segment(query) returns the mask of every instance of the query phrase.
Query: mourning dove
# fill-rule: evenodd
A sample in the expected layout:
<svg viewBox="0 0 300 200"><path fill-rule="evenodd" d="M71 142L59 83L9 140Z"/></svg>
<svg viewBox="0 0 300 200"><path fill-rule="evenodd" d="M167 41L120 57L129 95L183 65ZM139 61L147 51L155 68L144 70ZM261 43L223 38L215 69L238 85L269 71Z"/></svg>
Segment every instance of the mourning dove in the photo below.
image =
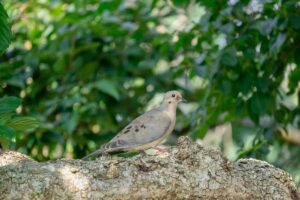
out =
<svg viewBox="0 0 300 200"><path fill-rule="evenodd" d="M110 141L106 144L102 145L100 149L84 157L83 160L87 159L91 157L95 157L101 154L108 153L120 152L135 151L143 151L149 149L158 145L163 142L166 138L173 130L175 126L176 120L176 109L178 103L184 100L179 92L175 91L170 91L165 93L162 105L147 112L143 114L135 119L122 130Z"/></svg>

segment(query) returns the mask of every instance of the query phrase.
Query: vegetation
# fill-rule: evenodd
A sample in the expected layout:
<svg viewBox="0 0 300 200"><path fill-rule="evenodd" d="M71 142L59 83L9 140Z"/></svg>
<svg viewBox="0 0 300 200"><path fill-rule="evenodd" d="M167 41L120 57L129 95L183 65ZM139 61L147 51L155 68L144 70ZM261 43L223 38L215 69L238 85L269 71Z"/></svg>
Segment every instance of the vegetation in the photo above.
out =
<svg viewBox="0 0 300 200"><path fill-rule="evenodd" d="M235 151L228 157L235 159L242 157L254 157L268 161L290 172L300 182L300 170L299 145L288 142L280 135L291 128L299 130L300 122L299 94L300 66L300 5L297 0L275 1L236 0L226 1L208 0L196 1L180 1L104 0L100 2L94 0L82 1L25 1L10 0L2 3L8 13L13 34L11 45L0 58L0 95L4 97L1 101L16 102L10 111L2 114L11 113L20 103L10 95L22 99L22 106L19 110L20 114L31 120L29 128L38 126L34 118L41 122L37 129L17 132L17 139L1 129L0 135L3 143L11 140L10 147L41 160L63 157L79 158L94 150L114 136L119 130L135 117L160 101L163 92L173 89L181 91L189 103L180 106L175 133L176 136L188 134L195 139L205 137L208 130L219 124L231 123ZM10 41L11 33L7 27L5 10L0 5L0 51L5 50ZM251 127L245 125L244 120L250 120ZM12 118L4 122L11 122Z"/></svg>

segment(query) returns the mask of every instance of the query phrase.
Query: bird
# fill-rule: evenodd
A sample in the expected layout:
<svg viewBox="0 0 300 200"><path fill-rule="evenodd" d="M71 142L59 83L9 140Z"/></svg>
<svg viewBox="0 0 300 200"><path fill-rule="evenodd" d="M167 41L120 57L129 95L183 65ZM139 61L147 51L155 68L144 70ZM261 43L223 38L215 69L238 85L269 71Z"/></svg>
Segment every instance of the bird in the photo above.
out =
<svg viewBox="0 0 300 200"><path fill-rule="evenodd" d="M172 90L165 93L162 104L158 107L146 112L135 119L124 128L112 139L107 143L103 145L99 149L92 153L82 158L84 160L104 154L117 153L121 152L136 151L142 152L148 149L155 147L163 142L167 137L173 130L175 126L176 122L176 114L177 106L179 102L185 101L179 91Z"/></svg>

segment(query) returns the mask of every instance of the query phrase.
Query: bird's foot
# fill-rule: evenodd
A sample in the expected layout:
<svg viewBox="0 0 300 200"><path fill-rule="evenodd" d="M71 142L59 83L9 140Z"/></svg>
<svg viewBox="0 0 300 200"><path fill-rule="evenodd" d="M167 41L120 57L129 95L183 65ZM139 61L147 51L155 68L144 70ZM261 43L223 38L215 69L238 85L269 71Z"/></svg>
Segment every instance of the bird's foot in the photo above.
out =
<svg viewBox="0 0 300 200"><path fill-rule="evenodd" d="M151 148L154 149L158 151L163 151L164 149L158 146Z"/></svg>

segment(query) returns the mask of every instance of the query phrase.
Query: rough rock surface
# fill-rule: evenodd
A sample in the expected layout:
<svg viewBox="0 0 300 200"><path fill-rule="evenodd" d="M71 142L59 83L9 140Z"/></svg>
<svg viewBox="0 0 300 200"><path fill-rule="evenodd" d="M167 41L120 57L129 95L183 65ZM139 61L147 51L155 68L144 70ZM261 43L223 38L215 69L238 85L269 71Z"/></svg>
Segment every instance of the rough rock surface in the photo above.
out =
<svg viewBox="0 0 300 200"><path fill-rule="evenodd" d="M0 199L117 199L240 199L300 199L300 191L287 173L280 169L274 167L266 162L253 159L243 159L233 163L226 160L218 150L207 148L193 142L188 137L180 137L178 146L168 149L168 154L162 154L158 156L137 155L131 158L125 158L105 156L93 161L71 160L57 160L40 163L36 162L21 154L9 151L0 152Z"/></svg>

